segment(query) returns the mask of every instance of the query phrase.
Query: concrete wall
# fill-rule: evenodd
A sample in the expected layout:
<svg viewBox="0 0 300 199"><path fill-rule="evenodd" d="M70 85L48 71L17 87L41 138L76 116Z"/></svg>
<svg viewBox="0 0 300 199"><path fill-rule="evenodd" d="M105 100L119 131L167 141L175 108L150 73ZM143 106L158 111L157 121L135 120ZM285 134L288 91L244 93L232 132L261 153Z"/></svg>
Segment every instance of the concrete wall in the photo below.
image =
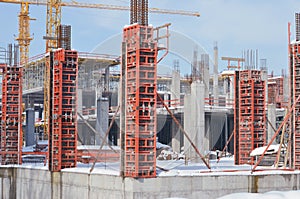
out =
<svg viewBox="0 0 300 199"><path fill-rule="evenodd" d="M209 199L213 199L230 193L245 192L259 193L276 190L280 191L295 190L300 190L300 174L291 173L287 174L263 174L260 172L249 175L229 175L224 172L224 175L196 176L183 176L161 177L150 179L143 179L123 178L118 176L99 174L91 174L72 172L56 172L52 173L46 170L30 168L12 168L0 167L0 194L2 199L39 199L43 198L56 199L108 199L160 199L172 197L178 197L192 199L204 198Z"/></svg>

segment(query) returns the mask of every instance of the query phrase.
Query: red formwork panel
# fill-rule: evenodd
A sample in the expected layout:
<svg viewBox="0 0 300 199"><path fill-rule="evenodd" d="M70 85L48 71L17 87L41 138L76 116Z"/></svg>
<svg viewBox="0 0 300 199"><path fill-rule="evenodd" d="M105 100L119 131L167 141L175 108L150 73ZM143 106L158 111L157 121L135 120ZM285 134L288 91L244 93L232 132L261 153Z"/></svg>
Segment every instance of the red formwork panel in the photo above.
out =
<svg viewBox="0 0 300 199"><path fill-rule="evenodd" d="M126 42L127 47L126 58L126 101L125 136L124 175L127 177L132 177L147 178L156 176L156 104L157 64L157 44L153 37L153 28L148 26L143 26L136 24L124 28L123 34L123 41Z"/></svg>
<svg viewBox="0 0 300 199"><path fill-rule="evenodd" d="M22 164L22 147L23 143L22 124L22 68L17 66L8 66L6 65L2 67L3 80L2 78L2 104L1 127L1 165L14 164Z"/></svg>
<svg viewBox="0 0 300 199"><path fill-rule="evenodd" d="M258 70L244 70L238 72L239 78L234 78L240 80L237 82L235 82L236 90L237 94L235 96L238 105L235 108L235 122L239 123L235 126L236 130L235 147L235 164L254 164L254 158L250 156L251 151L258 147L264 146L266 142L266 129L265 125L266 121L265 102L265 82L261 78L261 72Z"/></svg>
<svg viewBox="0 0 300 199"><path fill-rule="evenodd" d="M291 64L291 80L292 96L291 94L292 99L292 103L296 101L296 99L300 94L300 43L296 43L291 46L292 59L290 64ZM293 135L292 152L293 150L292 157L292 163L294 168L298 170L300 169L300 120L299 115L300 107L300 103L298 102L295 106L293 112L291 121L293 121L292 126L293 124L293 129L292 133Z"/></svg>
<svg viewBox="0 0 300 199"><path fill-rule="evenodd" d="M49 167L51 171L59 171L62 169L76 167L77 163L77 93L76 95L77 87L78 65L78 55L77 51L59 49L53 52L53 56L52 83L52 96L51 100L52 106L52 118L50 118L50 123L52 131L49 137L49 142L52 142L49 149L51 159Z"/></svg>
<svg viewBox="0 0 300 199"><path fill-rule="evenodd" d="M77 163L77 93L77 88L78 66L78 52L70 50L65 50L65 59L63 63L62 89L62 168L67 168L76 167Z"/></svg>

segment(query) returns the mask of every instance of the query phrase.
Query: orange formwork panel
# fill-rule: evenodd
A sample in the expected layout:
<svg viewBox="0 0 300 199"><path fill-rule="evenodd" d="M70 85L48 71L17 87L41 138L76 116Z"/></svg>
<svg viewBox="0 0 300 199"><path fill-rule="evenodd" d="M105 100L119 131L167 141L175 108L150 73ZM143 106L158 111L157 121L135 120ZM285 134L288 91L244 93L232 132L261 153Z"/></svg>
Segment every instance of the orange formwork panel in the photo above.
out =
<svg viewBox="0 0 300 199"><path fill-rule="evenodd" d="M2 68L3 79L2 80L2 104L1 127L1 165L14 164L22 164L22 144L23 146L22 122L22 68L17 66L12 66L4 65Z"/></svg>
<svg viewBox="0 0 300 199"><path fill-rule="evenodd" d="M125 95L125 100L127 105L125 115L125 137L124 172L124 176L129 177L147 178L156 176L156 106L157 102L156 98L157 70L157 55L158 51L157 47L157 43L153 38L153 27L147 26L143 26L138 24L134 24L123 29L123 40L126 44L126 79L125 86L126 90Z"/></svg>
<svg viewBox="0 0 300 199"><path fill-rule="evenodd" d="M77 163L77 97L76 93L77 89L78 63L78 55L77 51L59 49L53 52L53 63L51 68L51 82L52 86L50 103L52 103L50 113L51 117L49 122L52 130L49 134L49 170L54 171L59 171L62 169L67 168L76 167Z"/></svg>
<svg viewBox="0 0 300 199"><path fill-rule="evenodd" d="M254 158L250 156L251 151L258 147L264 146L266 142L266 129L265 125L266 121L265 102L265 81L261 80L261 72L258 70L244 70L242 71L236 71L235 76L235 109L234 113L235 129L235 145L234 149L235 159L235 164L254 164Z"/></svg>
<svg viewBox="0 0 300 199"><path fill-rule="evenodd" d="M297 43L295 43L290 46L291 52L290 70L291 76L291 104L296 101L296 99L300 94L300 63L300 45L298 41ZM300 169L300 120L299 116L300 108L300 103L298 102L295 106L293 113L291 116L292 126L292 140L293 138L292 145L292 167L298 170Z"/></svg>

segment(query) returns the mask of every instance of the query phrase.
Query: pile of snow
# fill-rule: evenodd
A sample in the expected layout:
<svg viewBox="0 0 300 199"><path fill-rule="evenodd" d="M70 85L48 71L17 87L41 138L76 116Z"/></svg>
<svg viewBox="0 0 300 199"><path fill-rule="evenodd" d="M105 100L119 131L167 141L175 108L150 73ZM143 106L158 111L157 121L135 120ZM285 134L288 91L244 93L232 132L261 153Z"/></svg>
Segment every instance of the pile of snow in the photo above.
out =
<svg viewBox="0 0 300 199"><path fill-rule="evenodd" d="M250 156L257 156L262 155L265 150L268 147L266 146L262 146L264 147L259 147L253 150L250 154ZM276 145L270 145L268 149L265 154L272 154L277 153L278 149L279 151L279 147L280 145L278 144Z"/></svg>
<svg viewBox="0 0 300 199"><path fill-rule="evenodd" d="M172 148L168 145L157 142L156 147L158 156L157 157L158 160L178 160L185 159L185 156L183 152L179 153L175 152L173 152Z"/></svg>
<svg viewBox="0 0 300 199"><path fill-rule="evenodd" d="M185 159L185 155L183 153L179 153L171 151L166 150L162 150L160 154L158 155L157 159L160 160L178 160Z"/></svg>
<svg viewBox="0 0 300 199"><path fill-rule="evenodd" d="M296 199L300 198L300 190L296 190L298 191L273 191L265 193L237 193L231 194L218 198L219 199L235 199L239 198L248 199Z"/></svg>

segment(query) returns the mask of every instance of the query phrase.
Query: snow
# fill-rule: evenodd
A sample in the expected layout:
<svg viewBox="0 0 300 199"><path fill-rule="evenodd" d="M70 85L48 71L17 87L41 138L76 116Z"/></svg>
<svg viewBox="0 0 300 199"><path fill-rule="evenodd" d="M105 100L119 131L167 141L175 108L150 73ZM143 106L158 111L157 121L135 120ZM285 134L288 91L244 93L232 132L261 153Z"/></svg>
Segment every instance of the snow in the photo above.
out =
<svg viewBox="0 0 300 199"><path fill-rule="evenodd" d="M81 150L98 150L100 149L100 145L80 145L76 147L78 148L76 149ZM120 147L118 146L111 146L111 149L109 146L105 145L102 147L102 150L111 150L112 147L114 150L120 150Z"/></svg>
<svg viewBox="0 0 300 199"><path fill-rule="evenodd" d="M217 198L220 199L236 199L240 198L247 199L293 199L300 198L300 190L296 190L298 191L274 191L263 193L237 193L231 194Z"/></svg>
<svg viewBox="0 0 300 199"><path fill-rule="evenodd" d="M253 150L250 154L250 156L253 156L251 157L255 156L262 155L265 150L268 147L266 146L262 146L264 147L259 147ZM278 144L276 145L270 145L268 149L265 154L272 154L277 153L278 149L279 151L279 147L280 145Z"/></svg>

